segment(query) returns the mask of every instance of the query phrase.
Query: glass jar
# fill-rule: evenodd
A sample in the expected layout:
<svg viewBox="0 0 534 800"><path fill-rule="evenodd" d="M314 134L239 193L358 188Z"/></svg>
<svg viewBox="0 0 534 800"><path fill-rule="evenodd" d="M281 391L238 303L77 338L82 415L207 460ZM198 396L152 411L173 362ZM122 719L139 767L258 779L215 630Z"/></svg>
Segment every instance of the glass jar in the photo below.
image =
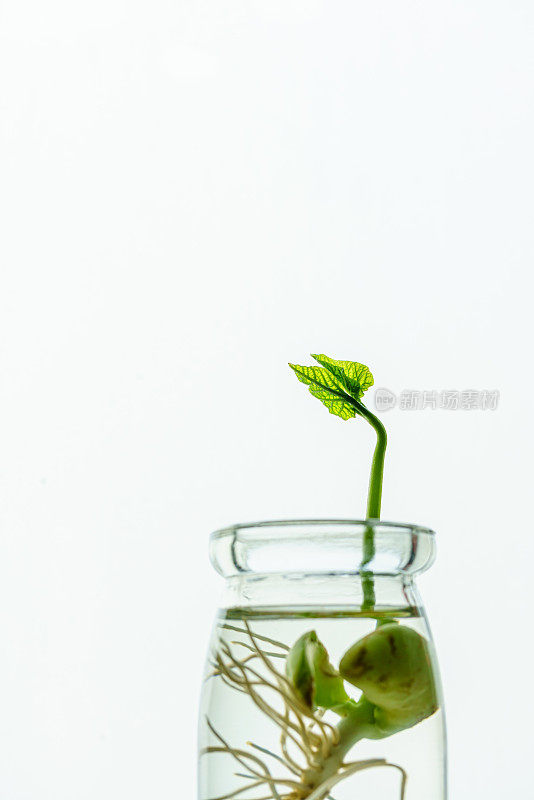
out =
<svg viewBox="0 0 534 800"><path fill-rule="evenodd" d="M215 532L211 538L211 561L226 581L225 597L217 616L209 650L201 707L199 738L199 800L322 800L329 797L338 800L446 800L446 749L444 716L438 670L432 638L413 578L434 563L436 535L430 530L413 525L353 520L293 520L239 525Z"/></svg>

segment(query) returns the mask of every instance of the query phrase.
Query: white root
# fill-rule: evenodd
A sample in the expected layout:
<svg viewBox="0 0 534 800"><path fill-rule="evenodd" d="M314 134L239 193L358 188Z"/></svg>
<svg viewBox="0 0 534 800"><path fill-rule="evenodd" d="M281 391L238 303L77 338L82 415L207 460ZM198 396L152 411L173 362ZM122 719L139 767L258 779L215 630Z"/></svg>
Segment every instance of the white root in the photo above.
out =
<svg viewBox="0 0 534 800"><path fill-rule="evenodd" d="M222 629L237 632L246 637L246 641L234 640L230 645L243 648L248 652L244 658L239 658L227 642L221 641L219 648L213 655L212 670L208 678L219 678L233 690L248 695L256 706L280 729L280 755L254 742L247 742L247 746L257 752L232 747L207 719L207 725L219 744L204 748L202 754L221 753L229 755L245 770L234 775L249 781L233 791L209 800L299 800L334 800L330 792L339 782L363 770L380 767L393 768L401 773L400 800L405 800L407 773L402 767L383 758L371 759L341 764L336 772L318 785L308 783L310 771L320 774L321 766L339 740L339 731L323 718L324 711L309 709L296 694L286 675L277 670L271 659L284 658L290 649L287 645L252 631L246 619L243 628L224 623ZM264 760L255 753L260 753L273 759L287 770L289 776L275 777ZM247 792L256 790L262 786L268 787L270 794L263 797L242 797ZM282 708L282 712L273 707L263 695L265 690L276 695ZM299 764L288 748L288 742L297 749L305 764ZM261 640L282 651L264 650L258 645ZM263 665L261 672L253 666L251 662Z"/></svg>

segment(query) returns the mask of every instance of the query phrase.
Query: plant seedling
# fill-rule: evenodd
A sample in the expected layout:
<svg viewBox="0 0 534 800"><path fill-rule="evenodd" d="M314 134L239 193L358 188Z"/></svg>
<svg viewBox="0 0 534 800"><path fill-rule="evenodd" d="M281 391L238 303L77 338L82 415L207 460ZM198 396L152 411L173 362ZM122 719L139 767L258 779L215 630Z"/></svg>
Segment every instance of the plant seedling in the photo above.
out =
<svg viewBox="0 0 534 800"><path fill-rule="evenodd" d="M368 367L358 362L333 359L323 354L311 354L320 366L303 366L289 363L299 380L309 387L310 393L324 404L331 413L345 420L359 416L364 418L373 428L377 437L371 468L367 501L366 516L368 520L380 520L384 463L387 443L387 435L383 424L362 402L363 395L374 383L374 378ZM375 552L373 528L370 524L364 533L363 556L361 564L362 584L364 596L363 608L373 608L375 598L372 573L364 568L371 562Z"/></svg>
<svg viewBox="0 0 534 800"><path fill-rule="evenodd" d="M261 800L326 800L335 784L359 771L377 767L391 768L401 773L401 800L405 797L407 774L402 767L383 758L367 759L347 763L344 758L354 745L362 739L383 739L415 725L433 714L439 707L428 645L424 637L411 628L391 620L378 622L376 629L351 645L342 657L337 670L331 662L327 650L314 630L304 633L290 646L254 632L245 619L241 628L226 624L221 627L241 634L240 640L229 643L222 638L213 655L213 677L219 677L227 685L250 698L251 702L280 729L280 752L276 753L259 744L248 742L251 751L231 746L208 720L208 726L217 743L205 748L205 753L227 753L247 772L235 773L251 782L213 800L240 800L243 792L261 787L270 793ZM345 420L361 416L372 426L377 436L370 474L362 560L360 567L363 591L362 609L374 609L375 597L372 570L366 569L375 554L373 523L380 519L383 473L387 438L383 423L362 403L362 396L375 383L369 368L357 362L336 360L323 355L312 355L319 366L290 365L299 380L334 414ZM286 777L275 777L260 754L270 757L286 769ZM349 697L351 685L360 691L360 697ZM279 670L274 663L279 659L284 662L284 671ZM275 693L275 702L267 700Z"/></svg>

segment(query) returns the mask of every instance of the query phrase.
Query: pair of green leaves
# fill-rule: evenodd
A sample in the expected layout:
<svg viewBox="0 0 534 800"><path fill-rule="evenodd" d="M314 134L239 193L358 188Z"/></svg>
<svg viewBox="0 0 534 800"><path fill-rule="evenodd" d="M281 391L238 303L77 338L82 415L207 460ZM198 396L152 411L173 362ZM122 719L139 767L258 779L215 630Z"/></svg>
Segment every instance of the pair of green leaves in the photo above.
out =
<svg viewBox="0 0 534 800"><path fill-rule="evenodd" d="M320 366L303 366L289 363L289 365L294 371L299 381L309 386L310 393L317 398L328 408L329 412L346 420L359 414L358 404L365 391L373 385L374 379L368 367L357 362L332 359L323 354L311 354Z"/></svg>
<svg viewBox="0 0 534 800"><path fill-rule="evenodd" d="M371 738L379 738L410 727L437 711L437 699L432 667L426 640L410 627L391 622L381 625L350 647L341 659L338 672L330 663L326 649L313 630L299 637L289 652L286 661L286 674L298 697L310 710L317 707L331 709L343 716L351 716L357 707L344 689L344 680L359 688L363 693L364 702L371 710Z"/></svg>

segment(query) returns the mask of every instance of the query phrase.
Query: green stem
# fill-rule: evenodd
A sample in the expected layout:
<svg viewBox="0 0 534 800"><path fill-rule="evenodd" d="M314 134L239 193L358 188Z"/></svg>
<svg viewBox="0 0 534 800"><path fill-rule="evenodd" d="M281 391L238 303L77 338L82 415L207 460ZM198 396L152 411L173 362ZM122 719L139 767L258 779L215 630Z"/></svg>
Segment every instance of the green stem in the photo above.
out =
<svg viewBox="0 0 534 800"><path fill-rule="evenodd" d="M387 436L386 431L381 421L358 400L341 389L338 390L328 385L328 392L338 397L346 403L353 406L373 427L377 435L377 442L374 453L369 484L367 511L367 519L380 519L382 487L384 461L387 442ZM306 381L324 390L325 385L308 376Z"/></svg>
<svg viewBox="0 0 534 800"><path fill-rule="evenodd" d="M375 448L372 464L369 484L367 508L367 519L380 519L384 462L387 443L387 436L386 431L381 421L364 406L361 402L357 401L355 404L360 414L368 421L375 431L377 435L377 442Z"/></svg>
<svg viewBox="0 0 534 800"><path fill-rule="evenodd" d="M377 441L374 452L370 476L366 516L368 520L380 520L384 462L387 443L387 436L386 431L381 421L360 402L356 401L355 406L360 414L370 423L377 435ZM363 599L362 608L367 610L373 608L375 603L374 581L372 572L363 568L372 561L375 553L373 526L369 525L364 532L362 568L362 578Z"/></svg>
<svg viewBox="0 0 534 800"><path fill-rule="evenodd" d="M315 788L336 773L340 768L347 754L354 745L363 738L380 738L374 723L374 707L363 695L358 702L349 701L344 705L333 709L343 717L337 726L338 740L327 757L321 762L320 766L313 769L305 776L307 781Z"/></svg>

